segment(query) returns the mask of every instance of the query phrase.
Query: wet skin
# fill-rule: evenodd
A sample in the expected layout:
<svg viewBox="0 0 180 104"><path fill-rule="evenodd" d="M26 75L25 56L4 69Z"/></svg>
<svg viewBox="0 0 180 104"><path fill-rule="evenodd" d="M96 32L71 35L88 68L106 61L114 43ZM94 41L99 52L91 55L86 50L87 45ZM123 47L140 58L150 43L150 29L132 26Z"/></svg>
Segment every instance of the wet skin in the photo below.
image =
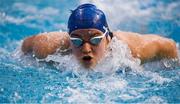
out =
<svg viewBox="0 0 180 104"><path fill-rule="evenodd" d="M75 38L80 38L86 42L80 47L76 47L71 41L68 33L66 32L57 32L43 33L33 36L27 38L23 41L21 50L22 50L24 54L30 53L32 52L37 58L41 59L45 58L49 55L54 53L58 50L61 50L72 49L72 54L74 54L81 64L86 68L91 68L91 69L103 58L106 53L106 50L111 40L110 36L104 37L98 45L93 45L89 43L89 41L92 37L97 36L102 36L102 32L96 29L80 29L73 31L70 35ZM177 49L176 44L173 40L158 36L158 35L149 34L143 35L136 33L118 31L120 32L113 32L114 37L122 41L126 44L127 44L131 51L132 56L135 58L139 58L141 61L141 63L147 62L150 60L154 60L166 58L178 58L178 53Z"/></svg>
<svg viewBox="0 0 180 104"><path fill-rule="evenodd" d="M79 29L77 30L76 30L72 32L71 32L70 36L72 37L79 38L85 41L85 43L81 46L79 47L75 46L71 41L71 46L73 53L80 62L85 68L93 68L104 56L106 52L106 49L108 45L109 40L108 40L109 38L105 36L98 45L92 45L89 41L92 37L104 35L102 34L104 33L96 29Z"/></svg>

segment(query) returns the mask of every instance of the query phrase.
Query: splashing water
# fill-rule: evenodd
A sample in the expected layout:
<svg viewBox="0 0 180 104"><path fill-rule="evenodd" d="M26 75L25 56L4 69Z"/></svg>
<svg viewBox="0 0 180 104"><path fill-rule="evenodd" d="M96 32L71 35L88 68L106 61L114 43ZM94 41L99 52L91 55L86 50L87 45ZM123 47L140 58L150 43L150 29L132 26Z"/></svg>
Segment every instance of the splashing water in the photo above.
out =
<svg viewBox="0 0 180 104"><path fill-rule="evenodd" d="M179 19L178 10L180 2L168 0L167 2L151 0L147 1L136 0L132 1L120 0L111 0L101 1L89 0L71 1L73 2L65 1L61 1L61 3L57 0L50 1L46 0L42 2L33 0L29 1L22 1L12 0L11 2L3 0L0 4L0 74L0 103L61 103L65 104L70 103L82 103L86 104L97 103L172 103L179 103L180 90L180 83L179 85L180 77L179 66L176 62L176 60L164 60L153 62L149 62L140 66L140 60L132 57L129 49L126 44L114 38L108 48L107 51L106 57L100 61L94 70L87 70L82 67L73 55L64 55L57 53L50 55L45 60L38 60L31 54L24 56L20 49L22 42L21 40L30 35L42 32L56 31L60 30L65 31L69 10L75 8L78 4L90 2L95 4L103 10L107 16L108 22L110 25L111 29L117 30L122 29L120 30L133 31L143 33L156 33L161 34L164 36L170 37L179 42Z"/></svg>
<svg viewBox="0 0 180 104"><path fill-rule="evenodd" d="M140 60L138 59L134 59L131 55L130 50L127 45L119 40L115 37L114 37L111 42L107 51L105 58L101 60L93 70L97 72L100 72L113 73L122 67L127 68L125 67L129 67L134 70L140 70L143 68L140 68ZM62 55L58 52L52 55L49 55L47 58L42 60L43 61L49 62L50 61L57 62L61 68L64 67L66 69L70 69L77 70L82 69L83 71L83 66L82 68L79 63L77 61L73 55ZM84 69L84 70L88 70L86 69Z"/></svg>
<svg viewBox="0 0 180 104"><path fill-rule="evenodd" d="M42 95L41 103L46 103L50 102L57 103L105 103L125 102L123 103L132 102L140 102L144 103L149 102L154 102L155 97L156 98L160 99L157 101L165 103L166 101L160 96L153 95L156 91L162 90L164 86L168 87L168 84L173 83L174 79L168 78L165 77L156 72L151 71L147 68L145 69L140 65L140 61L138 59L134 59L131 55L130 51L126 44L114 37L110 45L109 46L108 51L106 56L97 66L93 71L87 70L80 66L80 65L73 55L61 55L60 53L56 53L52 55L49 55L46 59L42 60L37 60L36 59L36 64L32 61L24 63L26 61L30 58L30 60L35 60L30 57L23 56L21 52L17 51L13 54L15 58L20 58L22 63L28 65L26 66L32 65L37 67L41 74L45 74L46 78L48 78L44 81L52 84L45 85L42 91L46 91L44 95ZM38 66L41 66L37 61L44 61L48 62L52 61L56 63L52 66L55 67L55 76L52 71L45 67L42 69ZM22 96L16 92L13 96L17 101L21 101ZM152 95L148 95L146 91L151 91ZM30 100L31 103L34 100ZM25 57L25 59L21 58Z"/></svg>

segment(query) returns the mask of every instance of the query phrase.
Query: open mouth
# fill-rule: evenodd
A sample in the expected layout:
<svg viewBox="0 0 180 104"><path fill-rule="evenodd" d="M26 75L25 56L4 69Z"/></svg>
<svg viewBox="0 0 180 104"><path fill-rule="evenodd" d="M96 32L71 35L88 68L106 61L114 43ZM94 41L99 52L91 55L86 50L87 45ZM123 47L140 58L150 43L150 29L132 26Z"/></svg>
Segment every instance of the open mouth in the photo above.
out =
<svg viewBox="0 0 180 104"><path fill-rule="evenodd" d="M93 58L90 56L84 56L82 59L85 61L89 61Z"/></svg>

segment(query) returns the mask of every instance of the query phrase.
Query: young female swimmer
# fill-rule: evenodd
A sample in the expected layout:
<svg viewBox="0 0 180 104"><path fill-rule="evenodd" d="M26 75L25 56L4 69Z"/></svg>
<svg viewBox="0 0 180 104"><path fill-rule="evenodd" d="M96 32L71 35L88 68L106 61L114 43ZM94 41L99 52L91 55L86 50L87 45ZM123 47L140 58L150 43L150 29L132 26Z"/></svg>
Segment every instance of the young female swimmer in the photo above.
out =
<svg viewBox="0 0 180 104"><path fill-rule="evenodd" d="M81 64L86 68L91 68L95 67L99 60L103 58L105 55L105 50L107 49L108 45L113 37L117 37L120 40L127 44L131 51L133 57L138 58L140 59L142 63L149 60L153 60L165 58L177 58L177 50L176 43L172 40L155 35L149 34L145 35L141 35L137 33L125 32L111 32L108 26L105 15L103 12L94 5L90 4L83 4L78 7L73 11L69 18L68 23L68 33L64 32L56 32L44 33L34 36L29 37L24 40L22 46L22 50L25 54L31 52L33 52L37 58L45 58L50 54L51 54L55 53L57 49L64 50L69 48L72 49L72 54L74 54Z"/></svg>

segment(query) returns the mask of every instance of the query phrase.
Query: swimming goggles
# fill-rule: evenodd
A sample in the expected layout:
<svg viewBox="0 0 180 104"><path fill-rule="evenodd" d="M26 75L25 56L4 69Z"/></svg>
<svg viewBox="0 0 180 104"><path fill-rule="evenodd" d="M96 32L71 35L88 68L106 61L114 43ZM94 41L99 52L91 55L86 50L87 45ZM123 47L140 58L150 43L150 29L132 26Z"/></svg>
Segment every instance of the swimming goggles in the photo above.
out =
<svg viewBox="0 0 180 104"><path fill-rule="evenodd" d="M82 45L86 42L88 42L93 45L98 45L101 41L104 36L106 36L106 35L108 31L107 28L104 34L100 36L92 37L89 41L85 41L80 38L78 38L70 37L71 42L77 47L83 46Z"/></svg>

